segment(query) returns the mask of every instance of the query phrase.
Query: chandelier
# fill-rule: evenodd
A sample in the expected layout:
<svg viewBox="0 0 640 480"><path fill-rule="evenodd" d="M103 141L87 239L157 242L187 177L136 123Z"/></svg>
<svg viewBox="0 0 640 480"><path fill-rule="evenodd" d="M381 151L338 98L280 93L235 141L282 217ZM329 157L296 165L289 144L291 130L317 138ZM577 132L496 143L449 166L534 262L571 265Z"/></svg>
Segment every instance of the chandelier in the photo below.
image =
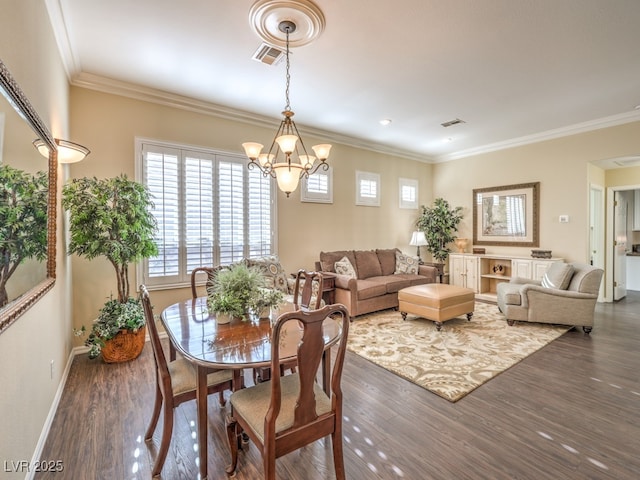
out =
<svg viewBox="0 0 640 480"><path fill-rule="evenodd" d="M258 168L265 177L270 176L276 179L279 189L289 197L290 193L296 190L300 179L314 174L321 168L326 171L330 167L326 162L331 148L331 144L322 144L311 146L315 155L309 155L304 144L293 119L294 113L291 109L289 97L290 78L289 35L296 30L296 24L289 20L283 20L278 25L278 29L286 35L286 87L285 91L286 105L282 113L283 118L270 147L268 153L262 153L263 145L255 142L247 142L242 145L249 160L248 169Z"/></svg>

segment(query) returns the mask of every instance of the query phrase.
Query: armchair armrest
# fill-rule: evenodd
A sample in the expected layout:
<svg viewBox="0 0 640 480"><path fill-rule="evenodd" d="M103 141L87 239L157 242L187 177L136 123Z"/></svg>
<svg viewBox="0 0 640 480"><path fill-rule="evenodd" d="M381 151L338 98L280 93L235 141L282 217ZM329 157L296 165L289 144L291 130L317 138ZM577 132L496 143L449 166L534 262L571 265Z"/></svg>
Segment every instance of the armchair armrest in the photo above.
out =
<svg viewBox="0 0 640 480"><path fill-rule="evenodd" d="M528 308L532 308L536 307L549 313L553 312L556 308L565 311L572 310L575 315L582 310L582 305L586 302L590 304L595 303L597 299L597 295L567 290L563 290L548 288L536 285L528 284L521 287L522 306Z"/></svg>

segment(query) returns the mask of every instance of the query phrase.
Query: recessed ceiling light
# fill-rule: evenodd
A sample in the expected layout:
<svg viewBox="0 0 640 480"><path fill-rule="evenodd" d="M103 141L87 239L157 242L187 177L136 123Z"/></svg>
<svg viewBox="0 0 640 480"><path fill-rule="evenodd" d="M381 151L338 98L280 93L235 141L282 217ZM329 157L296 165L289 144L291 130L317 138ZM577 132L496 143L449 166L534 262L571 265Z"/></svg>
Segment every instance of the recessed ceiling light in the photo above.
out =
<svg viewBox="0 0 640 480"><path fill-rule="evenodd" d="M392 120L390 119L383 119L379 121L379 123L384 126L386 126L392 123Z"/></svg>
<svg viewBox="0 0 640 480"><path fill-rule="evenodd" d="M447 137L442 139L443 143L449 143L453 142L453 138L451 137Z"/></svg>

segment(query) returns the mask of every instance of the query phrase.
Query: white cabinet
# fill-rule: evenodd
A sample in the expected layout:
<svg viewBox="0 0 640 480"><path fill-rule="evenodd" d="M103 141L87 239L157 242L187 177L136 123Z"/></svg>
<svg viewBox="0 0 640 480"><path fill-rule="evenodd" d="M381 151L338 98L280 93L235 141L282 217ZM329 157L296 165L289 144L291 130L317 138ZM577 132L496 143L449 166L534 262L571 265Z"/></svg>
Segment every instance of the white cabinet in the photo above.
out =
<svg viewBox="0 0 640 480"><path fill-rule="evenodd" d="M640 291L640 256L630 256L630 255L626 257L627 264L626 267L626 288L629 290Z"/></svg>
<svg viewBox="0 0 640 480"><path fill-rule="evenodd" d="M479 260L477 256L475 256L464 254L450 254L450 280L451 284L472 289L477 293L478 291L478 272Z"/></svg>
<svg viewBox="0 0 640 480"><path fill-rule="evenodd" d="M509 281L513 277L517 277L535 280L541 280L550 264L556 261L563 261L559 258L545 259L536 259L525 257L520 257L489 255L457 254L450 254L450 280L452 284L473 289L477 298L492 301L496 300L497 284Z"/></svg>

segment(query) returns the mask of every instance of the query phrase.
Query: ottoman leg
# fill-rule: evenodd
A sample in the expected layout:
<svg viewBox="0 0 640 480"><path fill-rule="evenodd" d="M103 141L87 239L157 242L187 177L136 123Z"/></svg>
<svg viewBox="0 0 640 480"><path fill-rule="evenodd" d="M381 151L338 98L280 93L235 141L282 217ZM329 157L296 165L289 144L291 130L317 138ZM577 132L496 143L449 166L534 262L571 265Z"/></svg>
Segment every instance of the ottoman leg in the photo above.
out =
<svg viewBox="0 0 640 480"><path fill-rule="evenodd" d="M466 314L468 322L469 320L470 322L473 316L473 312L468 313Z"/></svg>
<svg viewBox="0 0 640 480"><path fill-rule="evenodd" d="M407 312L401 312L401 314L403 321L406 320Z"/></svg>
<svg viewBox="0 0 640 480"><path fill-rule="evenodd" d="M435 324L437 331L440 331L442 327L442 322L435 322Z"/></svg>

